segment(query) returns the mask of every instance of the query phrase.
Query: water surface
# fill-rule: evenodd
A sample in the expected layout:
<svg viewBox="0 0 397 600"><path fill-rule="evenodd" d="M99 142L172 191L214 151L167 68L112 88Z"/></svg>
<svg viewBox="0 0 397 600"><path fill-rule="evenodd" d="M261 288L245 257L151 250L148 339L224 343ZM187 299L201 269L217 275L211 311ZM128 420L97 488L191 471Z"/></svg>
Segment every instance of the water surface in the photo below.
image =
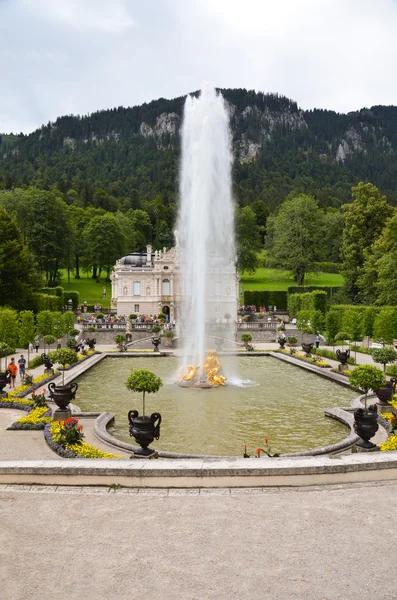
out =
<svg viewBox="0 0 397 600"><path fill-rule="evenodd" d="M160 412L163 418L160 440L153 444L157 449L178 452L220 455L240 455L246 442L249 451L254 454L256 448L263 446L265 436L269 439L273 451L284 453L305 450L338 442L346 436L348 429L332 419L324 417L323 409L334 406L348 406L356 394L350 390L295 366L290 365L271 357L239 357L234 359L234 370L237 366L239 375L233 375L228 368L227 359L222 357L226 374L234 385L223 388L205 390L180 388L174 381L178 365L177 358L134 357L130 358L106 358L80 377L76 403L84 410L116 412L115 424L109 430L115 437L134 444L129 434L127 414L130 409L136 409L142 414L142 395L128 391L125 382L132 369L148 369L159 375L165 384L156 395L147 395L146 413Z"/></svg>

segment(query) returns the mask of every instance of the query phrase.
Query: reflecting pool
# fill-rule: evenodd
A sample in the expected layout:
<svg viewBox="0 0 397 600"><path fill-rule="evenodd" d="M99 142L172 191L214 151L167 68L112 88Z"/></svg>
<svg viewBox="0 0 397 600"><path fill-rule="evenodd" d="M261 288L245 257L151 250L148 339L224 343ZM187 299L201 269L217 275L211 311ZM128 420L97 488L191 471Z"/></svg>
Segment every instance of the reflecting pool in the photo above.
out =
<svg viewBox="0 0 397 600"><path fill-rule="evenodd" d="M161 412L163 420L160 439L152 444L157 450L227 456L242 455L245 443L250 454L254 454L256 448L263 447L265 437L269 439L272 451L282 453L301 451L338 442L346 436L348 428L324 415L323 409L335 406L348 406L357 393L326 379L271 357L239 357L233 359L233 366L242 376L231 376L227 358L221 357L230 384L226 387L206 390L181 388L175 382L178 363L176 358L133 357L129 358L106 358L77 379L79 387L75 403L84 411L107 411L116 413L115 423L108 431L121 440L135 444L129 433L127 414L130 409L136 409L142 414L142 395L126 390L125 382L132 368L151 370L163 380L163 386L157 394L146 396L146 413Z"/></svg>

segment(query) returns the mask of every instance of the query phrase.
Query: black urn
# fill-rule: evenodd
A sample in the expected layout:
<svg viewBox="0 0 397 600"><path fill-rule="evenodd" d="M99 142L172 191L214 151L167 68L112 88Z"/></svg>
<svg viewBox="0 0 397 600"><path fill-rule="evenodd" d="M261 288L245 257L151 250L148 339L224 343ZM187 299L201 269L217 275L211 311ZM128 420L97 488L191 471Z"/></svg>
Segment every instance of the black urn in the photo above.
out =
<svg viewBox="0 0 397 600"><path fill-rule="evenodd" d="M150 416L139 416L138 410L131 410L128 414L130 436L132 436L141 447L141 448L133 452L138 455L145 456L151 455L154 451L148 447L153 441L155 439L159 440L160 434L160 426L162 419L161 415L158 413L154 413Z"/></svg>
<svg viewBox="0 0 397 600"><path fill-rule="evenodd" d="M159 336L153 336L152 341L152 343L154 347L154 351L157 352L159 351L158 345L159 346L161 342L161 337Z"/></svg>
<svg viewBox="0 0 397 600"><path fill-rule="evenodd" d="M287 340L286 337L279 337L278 340L277 340L281 349L284 349L285 345Z"/></svg>
<svg viewBox="0 0 397 600"><path fill-rule="evenodd" d="M313 349L313 343L303 343L302 341L302 348L306 355L306 356L310 356Z"/></svg>
<svg viewBox="0 0 397 600"><path fill-rule="evenodd" d="M0 394L4 393L3 392L4 387L6 386L8 382L8 378L7 373L3 372L1 373L0 374Z"/></svg>
<svg viewBox="0 0 397 600"><path fill-rule="evenodd" d="M90 339L86 341L86 343L89 347L91 350L95 349L96 339L94 338L92 339Z"/></svg>
<svg viewBox="0 0 397 600"><path fill-rule="evenodd" d="M384 387L374 389L374 391L376 395L382 404L386 404L390 402L392 399L395 392L395 388L391 382L387 382Z"/></svg>
<svg viewBox="0 0 397 600"><path fill-rule="evenodd" d="M367 410L360 408L356 409L354 413L354 431L360 436L361 440L358 441L356 445L363 448L371 449L377 447L369 441L375 434L379 427L377 418L378 414L376 405L370 405Z"/></svg>
<svg viewBox="0 0 397 600"><path fill-rule="evenodd" d="M49 369L48 370L52 369L53 365L52 361L46 353L42 353L41 355L43 363L45 367L45 369Z"/></svg>
<svg viewBox="0 0 397 600"><path fill-rule="evenodd" d="M78 384L74 382L70 384L56 386L54 382L50 382L48 386L51 398L60 409L65 409L74 398L75 398L78 387Z"/></svg>
<svg viewBox="0 0 397 600"><path fill-rule="evenodd" d="M347 362L350 357L350 350L342 351L339 349L337 349L336 352L337 360L342 364L347 364Z"/></svg>

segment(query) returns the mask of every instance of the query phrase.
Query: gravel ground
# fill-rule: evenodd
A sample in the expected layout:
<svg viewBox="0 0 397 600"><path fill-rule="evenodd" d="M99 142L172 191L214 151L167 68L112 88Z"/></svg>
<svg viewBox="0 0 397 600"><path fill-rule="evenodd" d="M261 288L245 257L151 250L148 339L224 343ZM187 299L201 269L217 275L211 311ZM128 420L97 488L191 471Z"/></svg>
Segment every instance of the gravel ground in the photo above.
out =
<svg viewBox="0 0 397 600"><path fill-rule="evenodd" d="M20 487L0 488L0 571L2 600L33 600L44 598L56 600L137 600L142 598L191 600L223 599L264 600L294 600L302 598L313 600L383 600L396 598L393 575L397 557L394 535L397 525L397 514L393 509L397 484L285 490L207 490L200 493L194 490L109 490L105 488L33 488L25 490Z"/></svg>

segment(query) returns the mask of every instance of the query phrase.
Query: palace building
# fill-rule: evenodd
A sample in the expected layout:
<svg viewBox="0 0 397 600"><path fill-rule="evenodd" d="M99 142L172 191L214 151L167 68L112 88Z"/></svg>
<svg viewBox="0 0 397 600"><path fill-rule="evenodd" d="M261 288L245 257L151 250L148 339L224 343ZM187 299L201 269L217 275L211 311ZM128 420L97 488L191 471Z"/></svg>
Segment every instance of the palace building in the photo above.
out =
<svg viewBox="0 0 397 600"><path fill-rule="evenodd" d="M181 305L183 298L183 286L181 270L181 254L178 239L175 248L152 251L151 245L147 246L146 252L134 252L123 257L117 261L111 276L112 282L112 308L119 315L135 314L140 315L156 315L161 312L167 315L170 321L177 320L181 317ZM230 314L233 321L237 319L237 315L239 292L239 280L235 264L228 264L219 257L212 261L206 287L207 309L207 319L214 321L224 321L224 314Z"/></svg>

